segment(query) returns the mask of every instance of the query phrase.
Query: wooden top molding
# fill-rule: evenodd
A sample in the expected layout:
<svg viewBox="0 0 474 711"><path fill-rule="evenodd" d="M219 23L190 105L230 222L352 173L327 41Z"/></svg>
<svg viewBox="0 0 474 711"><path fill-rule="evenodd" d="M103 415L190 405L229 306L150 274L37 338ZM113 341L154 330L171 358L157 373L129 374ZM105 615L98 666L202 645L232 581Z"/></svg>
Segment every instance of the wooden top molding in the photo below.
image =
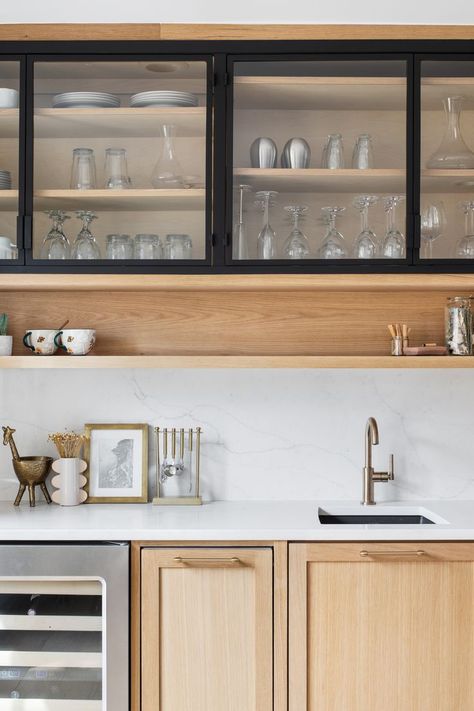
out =
<svg viewBox="0 0 474 711"><path fill-rule="evenodd" d="M29 274L0 274L0 292L31 291L135 291L235 291L324 291L349 292L443 291L453 293L469 294L474 292L474 274L310 274L214 274L192 275L164 274Z"/></svg>
<svg viewBox="0 0 474 711"><path fill-rule="evenodd" d="M35 23L36 24L0 24L0 40L8 41L37 40L41 41L70 40L255 40L356 40L373 39L402 40L431 39L435 40L450 39L474 39L474 25L352 25L336 24L326 25L304 24L247 24L184 24L180 23L150 24L134 24L124 23L102 24L64 23L65 24Z"/></svg>

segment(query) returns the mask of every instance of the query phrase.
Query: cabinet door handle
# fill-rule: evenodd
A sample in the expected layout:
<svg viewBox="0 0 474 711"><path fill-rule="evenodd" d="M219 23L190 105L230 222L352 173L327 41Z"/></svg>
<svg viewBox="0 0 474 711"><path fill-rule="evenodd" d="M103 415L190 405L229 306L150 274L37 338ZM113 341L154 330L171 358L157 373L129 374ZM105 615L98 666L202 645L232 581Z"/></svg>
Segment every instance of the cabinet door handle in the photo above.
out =
<svg viewBox="0 0 474 711"><path fill-rule="evenodd" d="M383 556L413 556L420 557L426 554L424 550L419 549L417 550L360 550L360 557Z"/></svg>
<svg viewBox="0 0 474 711"><path fill-rule="evenodd" d="M208 563L232 564L236 564L240 563L240 559L237 557L183 557L177 556L172 559L177 563L190 564L196 563L197 564Z"/></svg>

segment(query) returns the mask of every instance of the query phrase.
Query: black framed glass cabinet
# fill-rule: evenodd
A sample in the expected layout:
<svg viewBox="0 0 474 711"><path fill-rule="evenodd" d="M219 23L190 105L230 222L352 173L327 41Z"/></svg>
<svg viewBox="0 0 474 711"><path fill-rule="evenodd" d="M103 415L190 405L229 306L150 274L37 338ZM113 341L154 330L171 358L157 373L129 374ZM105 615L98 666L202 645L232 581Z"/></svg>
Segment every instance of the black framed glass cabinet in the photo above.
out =
<svg viewBox="0 0 474 711"><path fill-rule="evenodd" d="M471 271L474 260L474 57L470 41L353 41L261 41L231 41L3 42L0 46L0 271L99 273L348 272Z"/></svg>

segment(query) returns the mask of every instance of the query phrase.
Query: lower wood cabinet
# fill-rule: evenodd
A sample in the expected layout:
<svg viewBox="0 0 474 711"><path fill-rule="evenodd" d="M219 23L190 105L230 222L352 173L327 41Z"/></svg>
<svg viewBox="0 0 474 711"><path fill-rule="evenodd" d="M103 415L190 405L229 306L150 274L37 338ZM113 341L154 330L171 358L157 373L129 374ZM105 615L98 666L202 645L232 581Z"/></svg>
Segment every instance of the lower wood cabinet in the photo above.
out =
<svg viewBox="0 0 474 711"><path fill-rule="evenodd" d="M359 543L289 544L289 711L474 711L474 544L468 543Z"/></svg>
<svg viewBox="0 0 474 711"><path fill-rule="evenodd" d="M273 711L273 581L271 548L220 547L142 548L141 555L142 582L141 591L141 711Z"/></svg>

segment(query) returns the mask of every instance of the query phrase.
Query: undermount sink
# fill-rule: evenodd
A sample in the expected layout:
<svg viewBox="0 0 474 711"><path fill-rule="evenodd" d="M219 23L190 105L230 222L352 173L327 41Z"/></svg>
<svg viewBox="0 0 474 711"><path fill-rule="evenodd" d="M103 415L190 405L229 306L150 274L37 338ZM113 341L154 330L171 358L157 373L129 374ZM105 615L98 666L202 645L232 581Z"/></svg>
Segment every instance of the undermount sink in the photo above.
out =
<svg viewBox="0 0 474 711"><path fill-rule="evenodd" d="M338 511L319 508L318 513L318 518L321 525L408 525L428 525L447 524L448 522L443 519L438 515L421 507L406 507L384 506L382 510L366 512L360 508L353 507L341 508Z"/></svg>

